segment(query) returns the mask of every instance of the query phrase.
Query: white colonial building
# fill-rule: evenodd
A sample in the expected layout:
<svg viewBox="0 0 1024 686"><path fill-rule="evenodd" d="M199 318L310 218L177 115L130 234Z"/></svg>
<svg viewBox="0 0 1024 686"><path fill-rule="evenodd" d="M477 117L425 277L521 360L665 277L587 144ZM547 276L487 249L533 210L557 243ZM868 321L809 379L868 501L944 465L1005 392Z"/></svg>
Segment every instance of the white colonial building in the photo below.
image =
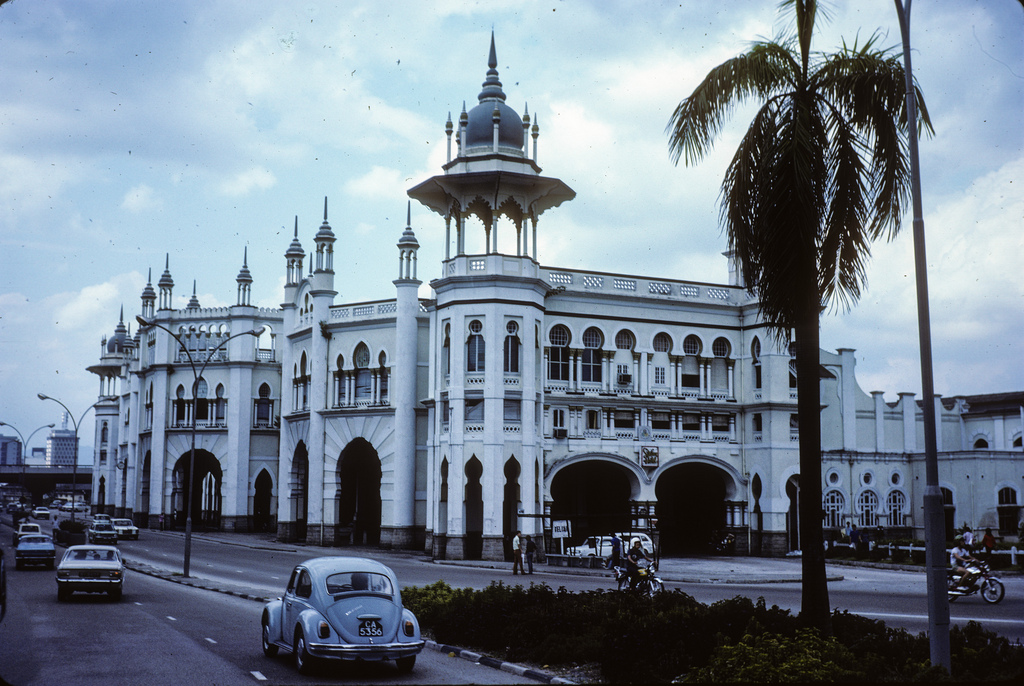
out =
<svg viewBox="0 0 1024 686"><path fill-rule="evenodd" d="M730 284L542 266L536 251L542 216L576 197L562 181L542 174L537 157L538 125L506 104L493 43L478 104L446 124L449 158L439 174L409 189L409 196L444 222L444 258L430 282L431 298L422 299L412 212L397 240L392 285L381 282L381 300L344 303L334 265L336 239L325 212L308 259L297 226L285 256L286 282L282 309L262 310L249 305L251 277L243 259L235 307L204 310L194 297L183 311L171 308L173 283L168 264L155 292L150 284L142 294L141 327L132 339L122 323L103 347L96 423L95 504L149 526L181 526L185 518L193 422L196 450L192 513L196 525L237 531L272 530L279 538L334 545L365 544L424 550L436 558L503 559L516 529L550 538L552 521L570 521L575 539L588 534L643 527L657 534L664 554L701 550L715 530L733 531L739 552L776 555L800 548L796 518L799 495L795 380L790 352L771 337L732 263ZM906 393L893 405L858 388L853 351L822 352L824 524L836 529L852 521L922 536L923 444L920 406ZM1015 535L1024 482L1021 436L1023 393L938 400L940 461L950 523L963 521ZM197 382L188 358L207 364Z"/></svg>

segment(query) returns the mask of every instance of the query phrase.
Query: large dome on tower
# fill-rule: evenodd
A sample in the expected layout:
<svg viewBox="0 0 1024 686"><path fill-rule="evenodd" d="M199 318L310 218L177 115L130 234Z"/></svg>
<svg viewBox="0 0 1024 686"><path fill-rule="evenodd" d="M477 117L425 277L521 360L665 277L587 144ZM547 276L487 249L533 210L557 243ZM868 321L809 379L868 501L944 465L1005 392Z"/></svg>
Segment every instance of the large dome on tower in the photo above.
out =
<svg viewBox="0 0 1024 686"><path fill-rule="evenodd" d="M523 120L519 114L505 103L506 97L502 89L502 85L498 77L496 53L493 34L492 35L487 75L478 98L478 104L469 110L465 139L463 143L464 148L479 148L485 146L493 150L494 122L495 109L499 117L499 151L511 148L521 153L524 145Z"/></svg>

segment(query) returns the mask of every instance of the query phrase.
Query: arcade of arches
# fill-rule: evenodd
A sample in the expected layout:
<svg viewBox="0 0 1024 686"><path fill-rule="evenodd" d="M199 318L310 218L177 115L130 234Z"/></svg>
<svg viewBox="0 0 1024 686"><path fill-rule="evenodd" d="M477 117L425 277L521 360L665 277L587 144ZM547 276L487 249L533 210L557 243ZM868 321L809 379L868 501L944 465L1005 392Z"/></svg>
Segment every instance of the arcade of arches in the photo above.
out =
<svg viewBox="0 0 1024 686"><path fill-rule="evenodd" d="M720 467L700 461L689 461L666 468L654 482L654 517L649 521L658 537L661 554L674 555L707 552L714 535L725 530L737 532L746 526L742 503L738 503L737 488L733 476ZM648 520L644 517L646 504L641 501L641 489L637 473L625 465L604 459L584 459L562 468L553 475L550 488L552 519L565 519L571 521L572 537L567 544L572 545L589 536L648 527ZM640 505L639 519L634 505ZM747 537L736 536L738 541Z"/></svg>
<svg viewBox="0 0 1024 686"><path fill-rule="evenodd" d="M184 453L176 462L173 473L172 508L174 525L184 527L188 513L186 509L186 499L191 495L190 509L193 528L217 530L220 526L221 506L221 492L222 470L219 462L213 454L203 449L196 449L194 457L195 473L190 481L189 477L191 460L190 452Z"/></svg>

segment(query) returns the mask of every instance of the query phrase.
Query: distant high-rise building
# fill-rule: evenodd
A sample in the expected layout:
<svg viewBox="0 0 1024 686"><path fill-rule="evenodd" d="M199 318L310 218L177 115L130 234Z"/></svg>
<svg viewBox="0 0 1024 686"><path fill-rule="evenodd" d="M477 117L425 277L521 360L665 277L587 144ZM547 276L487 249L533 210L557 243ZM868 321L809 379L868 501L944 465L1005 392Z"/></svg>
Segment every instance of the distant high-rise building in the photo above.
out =
<svg viewBox="0 0 1024 686"><path fill-rule="evenodd" d="M0 466L17 466L22 464L22 448L20 440L16 437L0 435Z"/></svg>
<svg viewBox="0 0 1024 686"><path fill-rule="evenodd" d="M47 437L46 446L46 466L73 466L76 452L76 436L74 431L67 428L68 418L66 412L62 417L62 428L52 430Z"/></svg>

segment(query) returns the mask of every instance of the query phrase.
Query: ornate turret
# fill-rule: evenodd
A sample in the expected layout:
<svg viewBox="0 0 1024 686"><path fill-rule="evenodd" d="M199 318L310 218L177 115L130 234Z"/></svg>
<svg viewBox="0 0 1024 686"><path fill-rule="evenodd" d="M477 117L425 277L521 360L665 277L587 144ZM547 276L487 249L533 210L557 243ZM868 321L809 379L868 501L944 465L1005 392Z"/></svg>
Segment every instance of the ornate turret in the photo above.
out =
<svg viewBox="0 0 1024 686"><path fill-rule="evenodd" d="M169 270L169 252L165 259L165 270L158 282L159 294L159 310L168 310L173 309L172 298L174 283Z"/></svg>
<svg viewBox="0 0 1024 686"><path fill-rule="evenodd" d="M253 280L247 265L247 246L244 250L242 267L236 278L237 286L237 295L236 306L250 306L251 285Z"/></svg>
<svg viewBox="0 0 1024 686"><path fill-rule="evenodd" d="M200 309L200 304L196 292L196 282L194 279L193 286L193 292L186 309Z"/></svg>
<svg viewBox="0 0 1024 686"><path fill-rule="evenodd" d="M287 264L286 285L297 285L303 278L302 266L305 253L298 238L298 220L296 215L295 220L294 237L288 249L285 254Z"/></svg>
<svg viewBox="0 0 1024 686"><path fill-rule="evenodd" d="M141 295L142 307L142 314L143 318L150 319L154 316L155 312L156 293L152 285L151 278L151 267L147 276L147 283Z"/></svg>
<svg viewBox="0 0 1024 686"><path fill-rule="evenodd" d="M536 161L537 138L539 134L536 114L520 116L505 103L506 97L498 77L495 41L492 31L487 73L475 107L467 112L464 105L459 119L457 157L443 165L444 173L421 183L408 191L409 196L446 218L447 228L445 260L451 259L451 225L454 219L456 256L467 255L465 228L466 216L476 216L484 226L484 249L468 253L516 255L522 257L532 254L535 261L537 245L536 229L539 216L545 211L575 197L575 192L560 180L542 176ZM499 221L503 216L515 226L515 245L500 249L498 237ZM533 160L528 155L528 137L534 137ZM452 128L450 114L445 124L446 135L451 137Z"/></svg>
<svg viewBox="0 0 1024 686"><path fill-rule="evenodd" d="M399 279L417 279L417 252L419 244L411 227L411 200L407 204L407 225L397 245L399 252Z"/></svg>
<svg viewBox="0 0 1024 686"><path fill-rule="evenodd" d="M324 220L315 237L316 251L316 266L315 273L324 272L333 274L333 245L336 239L331 227L328 222L328 206L327 197L325 197L324 206Z"/></svg>

